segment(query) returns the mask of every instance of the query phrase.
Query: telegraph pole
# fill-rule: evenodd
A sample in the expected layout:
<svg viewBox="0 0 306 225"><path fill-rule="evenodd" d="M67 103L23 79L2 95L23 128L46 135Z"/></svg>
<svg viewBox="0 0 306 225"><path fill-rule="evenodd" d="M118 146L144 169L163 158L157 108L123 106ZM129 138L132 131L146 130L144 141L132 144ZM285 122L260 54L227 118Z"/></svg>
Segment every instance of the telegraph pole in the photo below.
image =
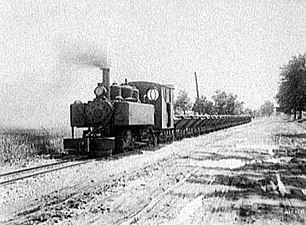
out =
<svg viewBox="0 0 306 225"><path fill-rule="evenodd" d="M197 105L197 111L199 114L199 106L198 108L199 104L198 106L199 102L199 98L200 100L199 94L198 83L197 76L196 72L194 73L195 77L196 89L197 93L197 97L196 101Z"/></svg>
<svg viewBox="0 0 306 225"><path fill-rule="evenodd" d="M197 102L199 99L199 92L198 85L197 76L196 72L194 73L195 77L196 86L197 96Z"/></svg>

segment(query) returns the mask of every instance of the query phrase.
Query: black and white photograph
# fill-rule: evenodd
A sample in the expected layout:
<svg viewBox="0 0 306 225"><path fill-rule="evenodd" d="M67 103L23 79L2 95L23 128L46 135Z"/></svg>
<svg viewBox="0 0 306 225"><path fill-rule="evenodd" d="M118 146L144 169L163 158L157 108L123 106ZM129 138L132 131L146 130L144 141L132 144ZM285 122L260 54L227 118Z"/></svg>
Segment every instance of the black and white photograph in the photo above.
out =
<svg viewBox="0 0 306 225"><path fill-rule="evenodd" d="M287 225L306 224L306 1L302 0L138 0L94 0L0 0L0 224L7 225L118 225L215 225L220 224Z"/></svg>

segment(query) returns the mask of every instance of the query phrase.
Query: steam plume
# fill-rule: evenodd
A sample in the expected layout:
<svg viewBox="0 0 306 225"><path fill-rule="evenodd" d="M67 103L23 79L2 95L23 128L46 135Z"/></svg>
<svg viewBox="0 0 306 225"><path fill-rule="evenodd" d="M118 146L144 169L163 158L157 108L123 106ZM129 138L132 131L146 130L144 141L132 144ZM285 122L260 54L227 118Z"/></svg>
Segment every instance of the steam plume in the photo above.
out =
<svg viewBox="0 0 306 225"><path fill-rule="evenodd" d="M62 45L62 54L61 59L68 63L72 63L78 65L88 67L96 67L100 68L105 67L109 67L109 64L107 59L107 55L101 50L103 49L93 43L89 44L85 43L79 44L72 44L65 42Z"/></svg>

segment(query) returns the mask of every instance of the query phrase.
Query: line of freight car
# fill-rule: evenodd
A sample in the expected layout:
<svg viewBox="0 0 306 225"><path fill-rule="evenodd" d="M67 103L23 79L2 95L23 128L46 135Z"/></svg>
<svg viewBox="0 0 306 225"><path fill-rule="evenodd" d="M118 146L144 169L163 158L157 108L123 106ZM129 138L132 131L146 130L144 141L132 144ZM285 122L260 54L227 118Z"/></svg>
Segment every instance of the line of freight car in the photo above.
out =
<svg viewBox="0 0 306 225"><path fill-rule="evenodd" d="M174 116L175 136L177 140L187 137L196 136L204 134L210 132L246 123L251 122L251 117L249 116L219 115L193 115L191 116Z"/></svg>

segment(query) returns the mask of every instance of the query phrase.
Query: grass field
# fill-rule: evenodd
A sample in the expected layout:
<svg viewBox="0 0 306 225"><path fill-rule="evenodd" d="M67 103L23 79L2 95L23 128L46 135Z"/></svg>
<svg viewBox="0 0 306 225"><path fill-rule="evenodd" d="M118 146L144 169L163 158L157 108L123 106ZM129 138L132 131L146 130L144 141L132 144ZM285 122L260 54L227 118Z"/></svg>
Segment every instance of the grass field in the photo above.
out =
<svg viewBox="0 0 306 225"><path fill-rule="evenodd" d="M9 164L22 164L30 161L36 158L46 157L63 154L63 138L69 136L69 132L65 131L61 131L47 130L43 128L41 129L1 129L0 134L0 165Z"/></svg>

